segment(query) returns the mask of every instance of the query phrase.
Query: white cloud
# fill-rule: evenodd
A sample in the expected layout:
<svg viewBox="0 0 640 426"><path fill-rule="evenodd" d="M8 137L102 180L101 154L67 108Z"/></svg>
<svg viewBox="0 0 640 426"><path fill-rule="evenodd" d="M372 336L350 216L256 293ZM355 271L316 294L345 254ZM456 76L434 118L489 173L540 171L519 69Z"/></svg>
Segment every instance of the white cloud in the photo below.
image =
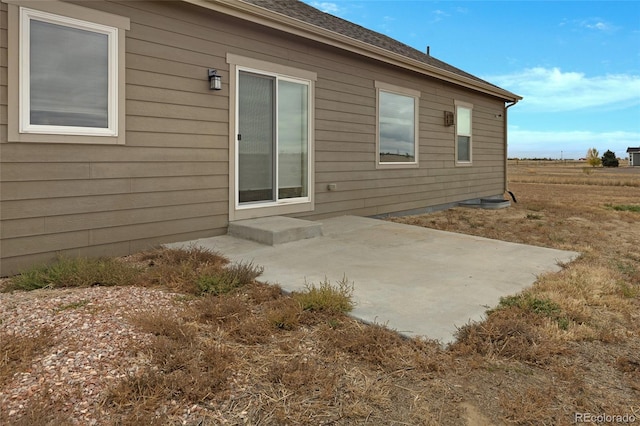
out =
<svg viewBox="0 0 640 426"><path fill-rule="evenodd" d="M435 10L431 12L432 16L430 23L435 23L439 22L445 18L446 17L450 16L448 13L442 10Z"/></svg>
<svg viewBox="0 0 640 426"><path fill-rule="evenodd" d="M610 28L608 24L602 22L598 22L594 24L586 24L586 27L590 29L605 30L609 29Z"/></svg>
<svg viewBox="0 0 640 426"><path fill-rule="evenodd" d="M594 30L606 32L614 31L618 29L613 25L598 18L592 18L590 19L586 19L578 22L579 26L590 30Z"/></svg>
<svg viewBox="0 0 640 426"><path fill-rule="evenodd" d="M629 146L640 146L640 133L636 132L615 131L610 132L574 131L539 131L525 130L510 126L508 135L509 141L509 155L520 157L540 157L560 158L562 150L563 158L578 158L585 157L588 149L594 147L602 153L610 149L619 157L623 158L627 156L626 150Z"/></svg>
<svg viewBox="0 0 640 426"><path fill-rule="evenodd" d="M570 19L564 18L558 25L561 27L567 27L570 29L584 29L598 31L605 33L611 33L615 32L621 28L613 24L605 21L600 18Z"/></svg>
<svg viewBox="0 0 640 426"><path fill-rule="evenodd" d="M535 67L511 74L484 77L487 80L524 97L521 108L536 111L550 112L579 110L593 108L604 108L615 109L640 104L640 75L614 74L590 77L580 72L564 72L558 68L551 68Z"/></svg>

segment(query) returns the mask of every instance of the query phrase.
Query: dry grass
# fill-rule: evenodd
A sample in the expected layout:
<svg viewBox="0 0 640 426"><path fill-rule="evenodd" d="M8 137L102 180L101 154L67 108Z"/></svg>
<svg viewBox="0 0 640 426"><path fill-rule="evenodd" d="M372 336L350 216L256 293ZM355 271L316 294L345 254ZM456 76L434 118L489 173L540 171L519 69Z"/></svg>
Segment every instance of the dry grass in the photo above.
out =
<svg viewBox="0 0 640 426"><path fill-rule="evenodd" d="M133 265L111 258L71 258L60 256L54 264L38 266L30 269L15 277L2 287L2 291L24 290L28 291L43 288L61 288L74 287L131 285L136 283L141 273L140 269Z"/></svg>
<svg viewBox="0 0 640 426"><path fill-rule="evenodd" d="M493 422L524 424L572 424L574 412L633 414L632 408L638 413L639 388L633 381L639 378L636 369L640 344L640 250L637 243L640 239L639 214L634 208L640 198L640 170L632 168L583 170L580 165L521 162L510 166L510 188L519 201L506 210L490 211L457 208L436 214L394 219L401 222L522 243L580 251L583 255L557 273L542 275L533 286L520 294L505 298L499 306L489 312L486 321L463 326L449 351L472 361L473 368L466 383L476 388L485 379L483 395L475 395L473 407Z"/></svg>
<svg viewBox="0 0 640 426"><path fill-rule="evenodd" d="M36 335L18 335L0 331L0 389L16 375L29 373L32 363L47 352L54 345L54 330L47 326L42 326ZM52 399L49 389L44 388L32 396L26 407L24 415L18 419L12 420L11 424L18 426L45 425L65 425L69 423L67 418L60 410L60 405ZM3 416L7 415L0 405L0 424L3 423Z"/></svg>
<svg viewBox="0 0 640 426"><path fill-rule="evenodd" d="M350 283L310 285L302 294L283 295L278 287L256 282L260 270L253 265L231 265L219 254L196 249L151 251L128 260L143 267L140 285L159 285L185 293L185 309L176 313L154 311L130 316L129 321L149 336L149 343L130 348L146 361L146 367L127 376L110 389L99 405L101 424L138 425L195 424L336 425L453 425L468 424L573 425L574 413L640 414L640 265L640 214L632 209L614 209L610 206L634 206L640 198L640 171L583 171L580 166L519 164L512 168L510 188L520 201L508 209L493 211L459 208L429 215L394 219L406 223L536 245L580 251L583 255L557 273L542 275L533 286L520 294L507 296L489 312L485 321L460 328L457 341L446 349L431 341L404 338L383 326L362 324L344 314L350 306ZM26 368L49 343L52 336L46 332L32 342L2 335L1 379ZM59 406L44 393L31 404L29 413L17 424L66 424ZM589 184L566 184L590 178Z"/></svg>
<svg viewBox="0 0 640 426"><path fill-rule="evenodd" d="M536 183L570 185L605 186L617 186L640 187L640 181L633 167L608 168L587 166L585 162L575 161L541 161L511 160L509 163L510 183Z"/></svg>
<svg viewBox="0 0 640 426"><path fill-rule="evenodd" d="M4 385L14 374L28 370L28 368L36 356L40 355L53 345L53 338L54 331L50 328L46 326L42 326L36 335L18 335L11 333L0 331L0 386Z"/></svg>
<svg viewBox="0 0 640 426"><path fill-rule="evenodd" d="M182 317L161 312L146 312L132 317L131 321L142 330L154 336L150 344L140 349L143 356L148 359L147 367L128 376L110 389L104 399L104 404L113 414L113 419L126 424L166 424L167 417L177 416L181 405L174 404L172 412L166 410L167 401L190 401L194 403L201 403L225 394L230 376L230 366L234 359L234 353L225 346L218 343L202 332L197 323L192 322L189 315Z"/></svg>
<svg viewBox="0 0 640 426"><path fill-rule="evenodd" d="M350 283L345 276L341 281L333 285L326 279L318 285L312 284L306 284L303 292L293 294L294 300L298 301L303 310L332 313L345 313L349 312L354 308L354 304L352 300L353 288L353 283Z"/></svg>

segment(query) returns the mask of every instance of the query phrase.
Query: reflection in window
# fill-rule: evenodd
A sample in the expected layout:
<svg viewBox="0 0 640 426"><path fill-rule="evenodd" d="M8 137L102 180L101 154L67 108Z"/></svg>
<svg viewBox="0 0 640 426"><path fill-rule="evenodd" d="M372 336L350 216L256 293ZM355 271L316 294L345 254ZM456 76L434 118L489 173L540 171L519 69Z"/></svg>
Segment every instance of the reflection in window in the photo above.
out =
<svg viewBox="0 0 640 426"><path fill-rule="evenodd" d="M380 90L379 95L379 163L414 163L416 159L415 110L415 99L412 97L384 91Z"/></svg>
<svg viewBox="0 0 640 426"><path fill-rule="evenodd" d="M302 197L308 197L308 162L309 126L308 107L309 103L308 96L308 85L290 81L280 80L278 87L278 149L278 161L279 165L278 174L279 190L278 199Z"/></svg>
<svg viewBox="0 0 640 426"><path fill-rule="evenodd" d="M64 135L118 136L118 106L119 72L123 71L117 62L119 37L118 28L36 10L20 7L20 75L19 84L20 100L19 127L21 133L57 134Z"/></svg>
<svg viewBox="0 0 640 426"><path fill-rule="evenodd" d="M30 30L30 123L34 125L46 125L108 128L108 35L35 20L31 20Z"/></svg>

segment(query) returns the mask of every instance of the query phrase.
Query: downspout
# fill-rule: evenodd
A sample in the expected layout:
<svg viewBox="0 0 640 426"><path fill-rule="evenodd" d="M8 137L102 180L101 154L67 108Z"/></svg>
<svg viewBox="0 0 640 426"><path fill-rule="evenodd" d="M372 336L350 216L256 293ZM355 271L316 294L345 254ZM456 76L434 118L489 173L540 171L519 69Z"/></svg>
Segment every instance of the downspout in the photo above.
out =
<svg viewBox="0 0 640 426"><path fill-rule="evenodd" d="M507 131L508 123L508 109L516 104L518 101L517 99L513 101L506 104L504 108L504 118L503 122L504 130L504 146L505 150L504 155L504 193L509 193L515 202L515 196L509 191L508 186L508 170L507 172L508 164L508 129Z"/></svg>

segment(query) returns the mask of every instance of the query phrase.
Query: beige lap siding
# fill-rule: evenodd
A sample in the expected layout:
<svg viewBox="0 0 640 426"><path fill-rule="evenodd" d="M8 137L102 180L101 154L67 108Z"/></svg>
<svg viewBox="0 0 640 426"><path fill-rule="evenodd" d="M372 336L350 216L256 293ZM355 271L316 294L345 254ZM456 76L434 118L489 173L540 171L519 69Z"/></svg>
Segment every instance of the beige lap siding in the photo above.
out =
<svg viewBox="0 0 640 426"><path fill-rule="evenodd" d="M315 211L295 215L312 219L345 214L372 215L415 209L503 193L504 153L502 124L495 116L503 111L503 101L313 41L180 2L75 2L83 6L130 18L130 30L126 31L126 144L119 146L43 143L7 143L7 4L0 3L1 24L0 53L0 170L1 274L10 274L31 263L50 260L57 252L88 255L123 255L161 243L225 234L228 223L229 199L229 67L225 57L229 53L317 73L314 104L315 130ZM376 80L420 92L419 125L419 168L403 170L376 170ZM473 167L459 168L454 165L454 129L443 124L443 110L453 111L454 99L473 104ZM222 91L208 89L207 68L216 68L222 77ZM326 189L329 183L336 183L336 191Z"/></svg>

